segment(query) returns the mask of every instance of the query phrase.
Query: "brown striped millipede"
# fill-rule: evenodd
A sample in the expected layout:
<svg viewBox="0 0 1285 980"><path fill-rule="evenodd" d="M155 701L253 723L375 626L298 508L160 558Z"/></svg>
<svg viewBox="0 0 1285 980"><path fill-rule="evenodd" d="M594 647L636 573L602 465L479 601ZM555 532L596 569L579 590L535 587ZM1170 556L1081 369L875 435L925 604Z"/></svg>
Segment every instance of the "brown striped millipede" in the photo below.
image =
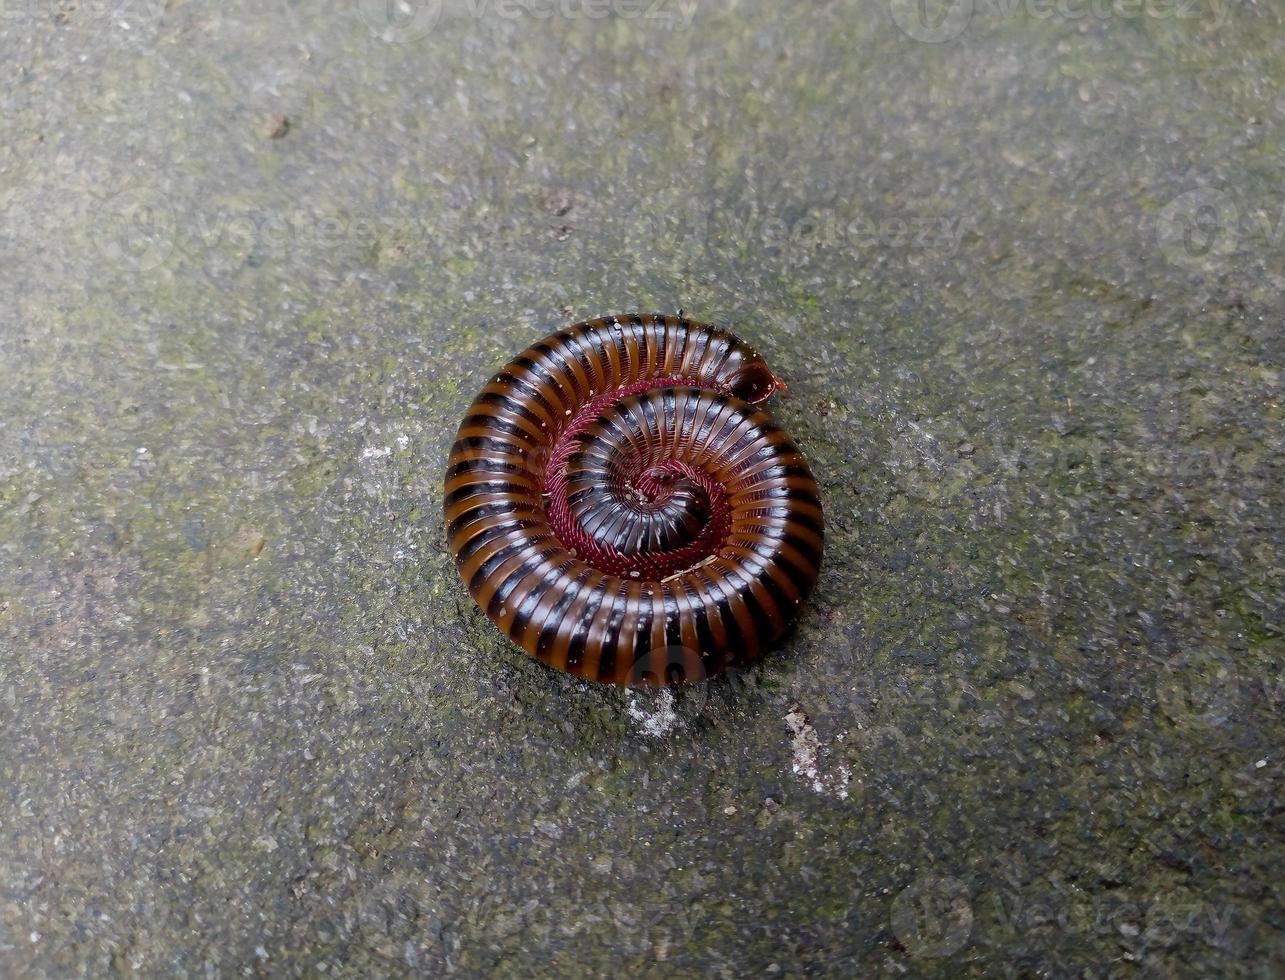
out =
<svg viewBox="0 0 1285 980"><path fill-rule="evenodd" d="M674 316L630 314L586 321L551 335L509 362L481 391L459 427L445 474L444 507L449 546L471 596L502 632L540 660L581 677L618 684L659 686L701 679L754 659L785 631L817 577L823 549L823 517L816 483L803 454L760 404L782 387L759 354L728 331Z"/></svg>

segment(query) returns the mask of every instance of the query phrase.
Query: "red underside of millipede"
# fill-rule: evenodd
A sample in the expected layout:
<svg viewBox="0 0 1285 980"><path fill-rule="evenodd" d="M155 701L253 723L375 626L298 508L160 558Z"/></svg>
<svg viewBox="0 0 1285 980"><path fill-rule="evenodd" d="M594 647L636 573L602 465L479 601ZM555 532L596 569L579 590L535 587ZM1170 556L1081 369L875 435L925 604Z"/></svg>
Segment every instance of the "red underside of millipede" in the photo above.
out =
<svg viewBox="0 0 1285 980"><path fill-rule="evenodd" d="M657 580L692 567L719 550L726 539L731 523L726 491L703 470L684 462L664 460L640 474L632 487L657 506L663 506L672 490L658 474L680 474L703 488L710 501L710 517L692 543L668 552L624 553L603 545L588 535L571 512L568 496L566 467L569 461L579 448L580 436L606 408L626 397L658 388L681 386L704 387L688 379L671 377L638 381L598 396L575 416L553 446L545 478L546 508L551 527L559 540L582 560L603 572L646 580Z"/></svg>

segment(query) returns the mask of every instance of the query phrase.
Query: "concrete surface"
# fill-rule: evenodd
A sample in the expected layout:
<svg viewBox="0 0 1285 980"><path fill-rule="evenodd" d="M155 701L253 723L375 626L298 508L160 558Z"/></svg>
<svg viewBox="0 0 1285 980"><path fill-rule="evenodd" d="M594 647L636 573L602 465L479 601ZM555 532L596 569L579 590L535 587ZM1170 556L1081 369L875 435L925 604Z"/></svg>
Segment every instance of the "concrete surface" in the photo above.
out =
<svg viewBox="0 0 1285 980"><path fill-rule="evenodd" d="M479 975L1280 976L1282 965L1282 328L1285 32L1279 3L1212 0L814 3L447 0L440 4L4 0L0 10L0 965L4 976ZM789 640L757 669L669 697L586 687L525 658L473 610L444 553L439 486L450 434L485 373L544 332L591 314L678 309L737 328L792 385L775 412L808 451L828 506L828 552L820 587Z"/></svg>

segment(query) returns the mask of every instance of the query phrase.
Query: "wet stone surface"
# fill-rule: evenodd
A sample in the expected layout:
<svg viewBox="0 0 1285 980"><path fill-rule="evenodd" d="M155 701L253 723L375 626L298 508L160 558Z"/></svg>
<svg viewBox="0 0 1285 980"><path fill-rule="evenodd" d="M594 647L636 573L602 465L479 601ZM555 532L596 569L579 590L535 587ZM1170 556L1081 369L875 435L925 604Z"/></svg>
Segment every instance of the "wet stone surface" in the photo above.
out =
<svg viewBox="0 0 1285 980"><path fill-rule="evenodd" d="M5 976L321 974L595 975L1270 976L1282 970L1281 719L1283 25L1278 4L1070 5L958 3L924 19L912 4L476 4L32 2L0 10L0 970ZM505 642L472 606L444 551L439 488L450 434L485 374L551 328L602 312L679 309L740 331L791 386L773 409L809 455L828 507L828 549L819 587L788 640L756 668L678 693L639 694L588 686L546 669Z"/></svg>

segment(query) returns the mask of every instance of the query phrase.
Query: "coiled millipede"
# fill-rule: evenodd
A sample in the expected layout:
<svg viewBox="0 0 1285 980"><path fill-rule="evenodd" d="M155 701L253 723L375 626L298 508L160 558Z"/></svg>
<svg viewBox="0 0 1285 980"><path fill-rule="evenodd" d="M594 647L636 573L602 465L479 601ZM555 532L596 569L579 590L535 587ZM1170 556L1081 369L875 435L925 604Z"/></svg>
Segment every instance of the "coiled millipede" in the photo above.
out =
<svg viewBox="0 0 1285 980"><path fill-rule="evenodd" d="M672 316L624 315L582 322L548 337L509 362L481 391L460 425L445 475L444 510L449 545L470 595L498 628L534 657L580 677L618 684L660 686L701 679L751 661L784 632L817 579L823 546L823 520L818 488L803 454L760 404L782 387L759 354L728 331Z"/></svg>

